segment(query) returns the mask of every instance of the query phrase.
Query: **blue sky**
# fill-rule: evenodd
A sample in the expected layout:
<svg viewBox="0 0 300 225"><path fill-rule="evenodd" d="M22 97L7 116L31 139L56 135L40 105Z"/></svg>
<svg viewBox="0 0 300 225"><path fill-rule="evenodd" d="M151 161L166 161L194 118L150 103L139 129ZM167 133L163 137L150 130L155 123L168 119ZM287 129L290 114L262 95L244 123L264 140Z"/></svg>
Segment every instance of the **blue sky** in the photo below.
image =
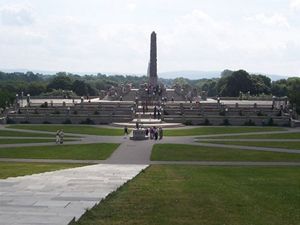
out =
<svg viewBox="0 0 300 225"><path fill-rule="evenodd" d="M178 0L44 0L0 0L0 68L5 69L23 68L55 71L90 72L146 73L149 56L149 45L150 33L155 30L158 36L158 68L159 72L183 70L196 70L213 71L227 69L246 69L247 71L294 76L300 76L300 0Z"/></svg>

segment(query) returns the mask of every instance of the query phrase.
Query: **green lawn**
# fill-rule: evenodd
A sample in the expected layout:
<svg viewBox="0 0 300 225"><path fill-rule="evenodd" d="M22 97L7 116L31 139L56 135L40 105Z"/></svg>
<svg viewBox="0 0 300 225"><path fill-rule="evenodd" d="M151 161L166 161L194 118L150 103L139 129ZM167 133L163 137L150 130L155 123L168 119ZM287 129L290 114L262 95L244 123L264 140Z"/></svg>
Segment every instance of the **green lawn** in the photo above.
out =
<svg viewBox="0 0 300 225"><path fill-rule="evenodd" d="M5 137L54 137L54 135L50 134L45 134L36 132L36 133L23 132L6 130L0 130L0 136Z"/></svg>
<svg viewBox="0 0 300 225"><path fill-rule="evenodd" d="M27 147L2 148L0 148L0 158L16 158L37 159L63 159L86 160L103 160L108 158L118 146L118 144L104 143L94 144L70 145L39 146Z"/></svg>
<svg viewBox="0 0 300 225"><path fill-rule="evenodd" d="M152 151L151 160L156 161L283 161L300 162L300 154L295 154L272 152L260 151L242 150L226 148L221 148L209 147L190 145L168 144L155 144Z"/></svg>
<svg viewBox="0 0 300 225"><path fill-rule="evenodd" d="M280 148L291 149L300 150L300 141L298 142L265 142L267 141L261 142L256 142L234 141L213 141L215 142L210 141L206 143L212 143L228 145L248 146L263 147Z"/></svg>
<svg viewBox="0 0 300 225"><path fill-rule="evenodd" d="M282 131L286 130L284 128L274 127L237 127L230 126L226 127L201 127L186 129L167 129L164 131L164 135L167 136L190 136L205 135L218 134L239 133L257 132L272 131Z"/></svg>
<svg viewBox="0 0 300 225"><path fill-rule="evenodd" d="M198 224L211 225L299 225L300 217L300 168L262 168L216 167L182 166L169 165L169 166L156 165L150 167L116 192L110 195L97 206L88 212L75 224L80 225L192 225Z"/></svg>
<svg viewBox="0 0 300 225"><path fill-rule="evenodd" d="M23 144L28 143L42 143L55 142L55 141L54 137L53 139L11 139L7 138L9 139L0 139L0 144L16 144L25 143ZM72 141L76 141L76 139L65 139L65 142Z"/></svg>
<svg viewBox="0 0 300 225"><path fill-rule="evenodd" d="M286 133L268 134L261 134L245 135L227 136L209 137L212 139L300 139L300 132L297 132L293 133Z"/></svg>
<svg viewBox="0 0 300 225"><path fill-rule="evenodd" d="M42 124L44 125L10 125L6 127L8 128L23 129L40 131L44 131L55 132L58 130L63 129L65 133L84 134L93 135L114 136L121 136L125 133L123 133L123 129L117 128L101 128L91 125L46 125Z"/></svg>
<svg viewBox="0 0 300 225"><path fill-rule="evenodd" d="M20 176L29 175L37 173L40 173L52 171L64 169L82 166L84 165L78 164L55 164L35 163L12 163L0 162L0 179L4 179L10 177L15 177Z"/></svg>

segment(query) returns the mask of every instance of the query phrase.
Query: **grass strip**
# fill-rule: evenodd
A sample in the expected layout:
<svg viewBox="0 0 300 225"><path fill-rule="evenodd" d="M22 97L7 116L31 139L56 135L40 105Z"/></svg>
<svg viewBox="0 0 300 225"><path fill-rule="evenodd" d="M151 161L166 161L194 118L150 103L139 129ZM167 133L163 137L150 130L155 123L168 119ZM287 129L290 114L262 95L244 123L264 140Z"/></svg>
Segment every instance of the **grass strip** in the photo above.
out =
<svg viewBox="0 0 300 225"><path fill-rule="evenodd" d="M42 124L44 125L10 125L6 128L23 129L29 130L42 131L55 132L62 129L65 133L84 134L92 135L111 136L121 136L125 133L123 133L123 129L117 128L102 128L91 125L54 125L48 124L50 125L46 125Z"/></svg>
<svg viewBox="0 0 300 225"><path fill-rule="evenodd" d="M293 133L285 133L267 134L262 134L244 135L226 136L210 137L210 139L300 139L300 132L297 132Z"/></svg>
<svg viewBox="0 0 300 225"><path fill-rule="evenodd" d="M54 137L53 139L0 139L0 144L20 144L37 143L48 143L55 142L55 141ZM76 141L76 139L65 139L65 142L74 141Z"/></svg>
<svg viewBox="0 0 300 225"><path fill-rule="evenodd" d="M233 127L230 126L226 127L200 127L188 129L168 129L164 131L164 135L169 136L192 136L203 135L220 134L241 133L257 132L276 131L282 131L286 130L284 128L276 127Z"/></svg>
<svg viewBox="0 0 300 225"><path fill-rule="evenodd" d="M104 160L108 158L119 145L111 143L101 143L99 144L91 144L69 145L63 145L43 146L21 147L4 148L0 148L0 158L13 158L36 159L63 159L86 160Z"/></svg>
<svg viewBox="0 0 300 225"><path fill-rule="evenodd" d="M28 175L39 173L48 172L58 170L71 168L76 167L83 166L85 165L79 164L60 164L52 163L54 164L40 163L18 163L4 162L0 162L0 179L5 179L9 177L14 177Z"/></svg>
<svg viewBox="0 0 300 225"><path fill-rule="evenodd" d="M296 154L273 152L260 151L248 150L242 150L226 148L209 147L201 146L190 145L168 144L155 144L153 148L151 156L151 160L156 161L265 161L263 162L272 161L300 162L300 154Z"/></svg>
<svg viewBox="0 0 300 225"><path fill-rule="evenodd" d="M263 141L265 142L259 142L253 141L249 142L243 141L217 141L217 140L213 142L211 141L208 142L204 141L206 143L222 144L227 145L247 146L256 147L261 147L278 148L291 149L300 150L300 141L298 142L269 142Z"/></svg>
<svg viewBox="0 0 300 225"><path fill-rule="evenodd" d="M54 135L50 134L39 133L37 132L33 133L29 132L16 131L6 130L0 130L0 136L5 137L54 137Z"/></svg>
<svg viewBox="0 0 300 225"><path fill-rule="evenodd" d="M300 168L256 168L248 167L244 168L234 167L213 167L162 165L153 165L117 191L110 195L97 206L87 212L78 222L71 225L90 225L94 224L101 225L181 225L193 225L197 224L214 225L224 224L245 225L264 225L268 224L277 225L298 225L300 220Z"/></svg>

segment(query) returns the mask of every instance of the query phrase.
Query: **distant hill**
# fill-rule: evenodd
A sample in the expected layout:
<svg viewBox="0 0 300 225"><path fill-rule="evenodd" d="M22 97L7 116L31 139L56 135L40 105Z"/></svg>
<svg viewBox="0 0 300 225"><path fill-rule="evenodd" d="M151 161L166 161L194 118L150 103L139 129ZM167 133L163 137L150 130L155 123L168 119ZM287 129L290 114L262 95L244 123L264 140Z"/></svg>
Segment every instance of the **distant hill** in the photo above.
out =
<svg viewBox="0 0 300 225"><path fill-rule="evenodd" d="M192 80L204 79L219 78L222 71L196 71L192 70L190 71L186 70L188 71L179 71L163 72L159 73L159 77L161 78L168 79L174 79L179 77L183 77ZM58 72L64 72L62 71L52 71L40 70L18 69L0 69L0 71L2 71L8 73L17 72L21 72L26 73L27 71L31 71L35 73L38 73L46 75L53 75L57 73ZM69 72L71 73L81 75L95 75L99 73L109 75L130 75L141 76L146 74L139 74L135 73L129 74L130 73L109 72ZM264 74L265 75L269 77L274 81L282 79L286 79L289 77L287 76L280 75ZM260 74L258 73L253 73L256 74Z"/></svg>

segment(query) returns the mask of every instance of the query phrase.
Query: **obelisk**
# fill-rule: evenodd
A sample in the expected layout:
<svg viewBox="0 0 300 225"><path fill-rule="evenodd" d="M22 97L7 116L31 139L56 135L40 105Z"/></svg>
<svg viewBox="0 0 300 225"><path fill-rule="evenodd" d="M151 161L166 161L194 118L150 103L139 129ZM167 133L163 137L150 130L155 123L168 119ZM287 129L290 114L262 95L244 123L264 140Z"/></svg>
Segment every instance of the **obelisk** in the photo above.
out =
<svg viewBox="0 0 300 225"><path fill-rule="evenodd" d="M149 79L148 83L149 87L153 87L151 88L157 87L158 83L157 68L157 48L156 33L153 31L151 35L150 52L150 60L148 68L148 75Z"/></svg>

